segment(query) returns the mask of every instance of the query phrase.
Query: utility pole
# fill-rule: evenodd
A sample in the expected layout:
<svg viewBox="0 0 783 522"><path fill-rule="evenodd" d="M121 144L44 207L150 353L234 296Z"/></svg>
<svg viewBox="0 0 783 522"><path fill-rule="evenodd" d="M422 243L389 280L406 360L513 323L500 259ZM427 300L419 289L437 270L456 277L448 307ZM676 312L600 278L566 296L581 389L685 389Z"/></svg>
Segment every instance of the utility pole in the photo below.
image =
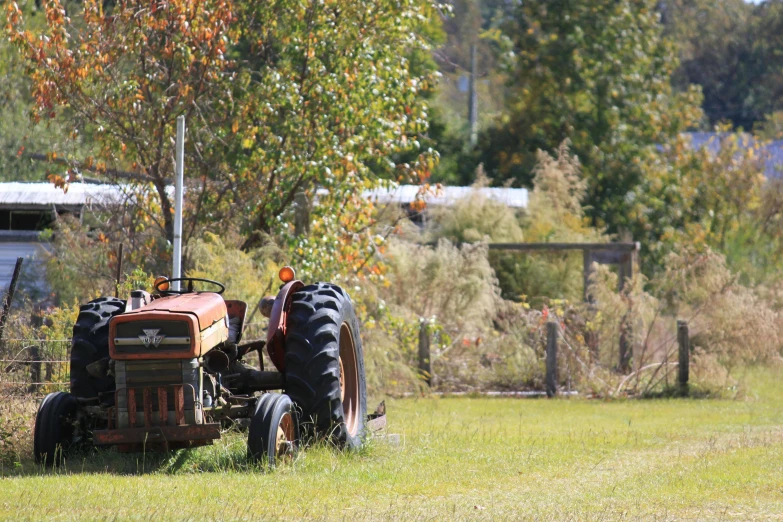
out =
<svg viewBox="0 0 783 522"><path fill-rule="evenodd" d="M476 73L477 51L477 47L474 43L471 47L471 59L469 83L468 117L469 123L469 141L471 148L475 147L477 143L478 117L478 98L476 88Z"/></svg>

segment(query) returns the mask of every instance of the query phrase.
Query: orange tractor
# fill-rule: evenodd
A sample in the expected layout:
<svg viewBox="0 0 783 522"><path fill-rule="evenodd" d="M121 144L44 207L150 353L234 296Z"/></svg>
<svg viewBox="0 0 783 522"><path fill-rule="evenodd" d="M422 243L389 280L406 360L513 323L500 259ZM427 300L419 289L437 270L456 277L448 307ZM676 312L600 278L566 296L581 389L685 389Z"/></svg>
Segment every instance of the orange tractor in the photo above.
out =
<svg viewBox="0 0 783 522"><path fill-rule="evenodd" d="M294 453L303 438L326 437L341 447L354 448L362 444L366 429L384 425L383 415L367 416L364 362L358 324L350 297L338 286L326 283L307 285L295 279L294 270L286 266L279 272L283 283L277 295L262 299L261 312L270 319L266 340L243 342L242 337L247 308L246 302L223 299L224 286L216 281L192 278L157 278L153 294L136 289L127 301L103 297L82 306L73 333L70 363L70 393L57 392L47 395L38 409L34 433L34 451L37 461L50 465L57 464L82 442L117 446L121 452L154 448L177 448L204 445L220 438L222 428L234 424L248 428L248 457L272 465ZM261 349L265 346L274 370L264 370ZM246 357L257 350L259 368L246 363Z"/></svg>

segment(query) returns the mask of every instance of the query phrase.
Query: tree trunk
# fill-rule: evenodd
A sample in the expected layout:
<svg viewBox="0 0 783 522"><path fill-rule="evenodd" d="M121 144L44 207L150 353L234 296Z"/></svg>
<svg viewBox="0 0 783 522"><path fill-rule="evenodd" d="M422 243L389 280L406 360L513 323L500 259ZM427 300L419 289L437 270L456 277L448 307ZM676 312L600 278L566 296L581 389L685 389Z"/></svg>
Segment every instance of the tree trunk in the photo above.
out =
<svg viewBox="0 0 783 522"><path fill-rule="evenodd" d="M261 246L264 235L270 233L270 228L267 221L263 215L259 215L253 230L241 246L241 250L248 251Z"/></svg>
<svg viewBox="0 0 783 522"><path fill-rule="evenodd" d="M174 235L174 222L173 206L166 192L165 182L161 180L155 182L155 186L159 196L161 205L161 209L164 221L164 232L169 243L173 245Z"/></svg>

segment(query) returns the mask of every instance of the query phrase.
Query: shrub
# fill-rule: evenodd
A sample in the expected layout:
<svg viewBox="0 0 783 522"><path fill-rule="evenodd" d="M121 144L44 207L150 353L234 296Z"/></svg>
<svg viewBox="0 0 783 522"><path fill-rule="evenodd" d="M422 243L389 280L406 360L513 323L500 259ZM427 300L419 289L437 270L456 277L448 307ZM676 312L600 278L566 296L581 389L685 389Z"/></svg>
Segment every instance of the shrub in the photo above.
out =
<svg viewBox="0 0 783 522"><path fill-rule="evenodd" d="M429 233L434 239L445 238L458 243L474 243L488 240L494 242L520 242L524 240L524 234L520 222L520 217L513 210L502 203L487 197L479 190L487 185L488 181L479 169L478 176L478 181L473 185L473 189L467 197L459 200L451 207L437 207L430 210L432 218Z"/></svg>
<svg viewBox="0 0 783 522"><path fill-rule="evenodd" d="M780 354L782 315L753 289L738 283L738 277L729 270L724 256L711 251L699 252L694 249L685 249L680 253L669 253L662 271L646 284L643 276L638 276L617 293L617 277L604 266L596 266L589 290L595 301L587 311L586 336L595 340L590 349L592 364L608 370L618 367L620 334L624 332L632 349L633 371L618 382L616 378L610 379L595 392L608 395L620 393L638 393L643 395L664 391L674 385L677 356L675 319L687 319L691 336L693 381L697 388L709 392L724 390L731 384L730 372L735 366L769 362Z"/></svg>
<svg viewBox="0 0 783 522"><path fill-rule="evenodd" d="M85 208L81 221L69 216L59 216L48 236L50 254L46 263L46 279L57 303L86 302L95 297L115 295L119 245L123 244L123 275L119 292L119 296L126 296L131 289L144 288L150 290L154 275L169 274L171 269L170 246L148 226L149 215L139 216L129 210L126 206L105 207L97 203L91 208Z"/></svg>
<svg viewBox="0 0 783 522"><path fill-rule="evenodd" d="M435 245L420 244L421 236L415 227L394 224L399 233L387 241L383 249L381 268L375 279L342 277L339 282L351 293L362 327L369 388L373 391L398 393L422 388L423 383L417 369L419 336L422 326L426 324L431 336L431 354L437 385L448 387L450 382L460 387L466 373L458 369L477 365L480 357L471 347L484 344L482 340L491 335L493 320L501 303L496 279L487 258L487 246L482 243L457 246L442 239Z"/></svg>
<svg viewBox="0 0 783 522"><path fill-rule="evenodd" d="M540 311L530 310L528 306L510 301L503 301L498 305L493 327L473 345L462 344L463 358L473 363L463 365L473 375L474 386L484 388L507 390L538 389L543 388L544 367L542 333L543 316Z"/></svg>
<svg viewBox="0 0 783 522"><path fill-rule="evenodd" d="M262 297L271 293L275 293L279 284L278 271L281 266L281 251L272 245L248 252L243 251L238 248L228 245L217 235L206 233L202 239L196 240L189 245L187 251L188 262L190 267L187 271L187 276L214 280L224 284L226 288L224 296L229 299L238 299L247 302L249 307L248 313L257 305Z"/></svg>
<svg viewBox="0 0 783 522"><path fill-rule="evenodd" d="M33 427L36 409L36 402L28 398L22 398L5 396L0 401L0 470L6 466L20 466L22 460L32 453Z"/></svg>
<svg viewBox="0 0 783 522"><path fill-rule="evenodd" d="M387 258L388 270L386 276L389 282L381 292L387 302L396 307L404 308L421 318L431 319L437 323L463 331L479 331L490 323L495 313L499 295L493 271L487 260L487 244L465 244L459 247L442 240L434 247L398 241L390 241Z"/></svg>
<svg viewBox="0 0 783 522"><path fill-rule="evenodd" d="M563 142L555 157L539 150L534 183L527 210L518 213L502 204L487 197L477 190L451 207L434 210L428 237L435 239L444 238L457 242L485 241L498 243L509 242L599 242L606 241L600 231L590 227L581 206L586 186L581 174L578 159L570 155L567 144ZM503 298L518 301L527 301L539 307L549 299L568 299L574 301L580 299L583 293L582 258L580 252L523 254L497 251L489 251L489 259L501 287ZM480 169L475 189L485 186L488 182Z"/></svg>

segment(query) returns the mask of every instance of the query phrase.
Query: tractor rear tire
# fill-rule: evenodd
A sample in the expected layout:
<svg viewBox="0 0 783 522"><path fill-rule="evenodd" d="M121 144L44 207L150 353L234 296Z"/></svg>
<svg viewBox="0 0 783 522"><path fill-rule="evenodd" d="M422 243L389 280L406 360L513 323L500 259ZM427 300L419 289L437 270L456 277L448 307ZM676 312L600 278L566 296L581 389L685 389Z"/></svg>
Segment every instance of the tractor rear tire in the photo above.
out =
<svg viewBox="0 0 783 522"><path fill-rule="evenodd" d="M109 322L111 318L125 311L126 302L117 298L107 297L101 297L81 306L73 331L70 364L70 377L71 393L75 396L81 398L90 398L101 397L105 403L113 403L113 395L106 396L107 392L112 392L115 388L114 378L109 376L98 378L91 376L86 367L92 363L109 357Z"/></svg>
<svg viewBox="0 0 783 522"><path fill-rule="evenodd" d="M83 418L79 415L80 405L76 397L71 394L63 392L55 392L47 395L42 402L36 415L34 430L34 454L36 462L47 467L60 466L74 445L79 442L84 433L83 426Z"/></svg>
<svg viewBox="0 0 783 522"><path fill-rule="evenodd" d="M364 438L366 411L366 387L363 354L358 323L351 299L339 286L326 283L305 286L293 295L287 321L285 365L285 390L300 410L300 421L304 433L316 437L326 437L339 447L353 449L361 446Z"/></svg>
<svg viewBox="0 0 783 522"><path fill-rule="evenodd" d="M299 438L299 429L297 412L293 403L287 395L275 393L265 393L258 400L248 433L248 460L265 464L274 469L277 464L288 458L293 458L298 450Z"/></svg>

